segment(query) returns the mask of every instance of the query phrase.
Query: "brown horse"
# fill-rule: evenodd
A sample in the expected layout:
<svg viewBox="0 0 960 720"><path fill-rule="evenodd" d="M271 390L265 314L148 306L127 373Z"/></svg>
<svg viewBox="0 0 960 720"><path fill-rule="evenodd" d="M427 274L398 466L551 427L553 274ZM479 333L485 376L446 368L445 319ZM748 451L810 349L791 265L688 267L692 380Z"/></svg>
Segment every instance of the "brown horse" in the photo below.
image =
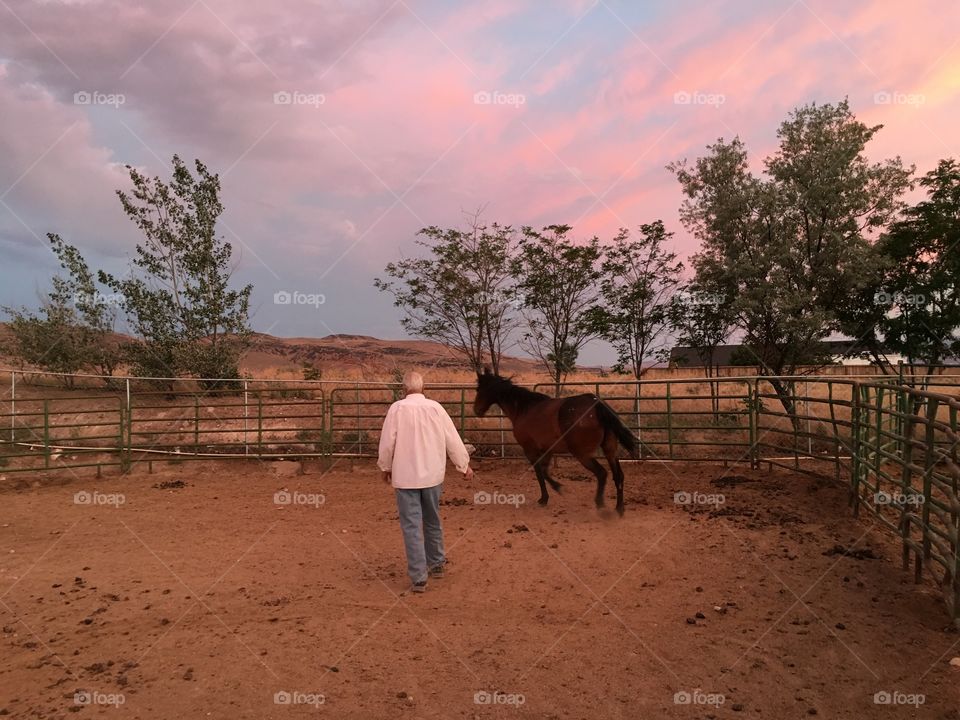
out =
<svg viewBox="0 0 960 720"><path fill-rule="evenodd" d="M549 499L546 483L559 493L562 486L548 474L548 462L555 453L570 453L597 478L596 507L603 507L607 471L594 456L598 447L602 449L611 469L617 493L616 511L622 516L624 512L623 487L624 474L617 457L617 446L621 445L635 458L638 441L609 406L593 394L583 394L565 398L556 398L515 385L510 379L502 377L485 368L484 373L478 373L477 393L474 405L475 414L481 417L496 403L511 420L514 435L534 469L541 489L539 504L546 505Z"/></svg>

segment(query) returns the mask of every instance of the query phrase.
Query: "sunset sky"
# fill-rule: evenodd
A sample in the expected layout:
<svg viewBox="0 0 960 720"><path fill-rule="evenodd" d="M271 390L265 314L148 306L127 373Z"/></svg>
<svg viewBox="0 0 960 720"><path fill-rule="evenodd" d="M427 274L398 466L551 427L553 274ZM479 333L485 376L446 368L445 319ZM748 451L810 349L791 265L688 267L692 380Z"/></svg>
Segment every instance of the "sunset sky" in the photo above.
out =
<svg viewBox="0 0 960 720"><path fill-rule="evenodd" d="M167 178L172 154L201 159L221 176L225 211L221 230L237 251L237 281L254 283L253 329L282 336L321 336L336 332L402 337L399 311L372 284L387 262L415 252L415 231L426 225L461 225L464 211L485 207L484 220L517 225L571 224L577 237L611 238L618 228L663 219L684 259L697 248L679 225L680 188L664 165L685 157L693 159L719 137L743 137L758 169L774 146L777 125L799 104L848 100L860 120L884 126L868 150L872 158L899 156L925 173L942 157L960 157L960 3L949 1L740 0L736 2L525 0L474 2L396 0L242 2L238 0L161 0L143 4L117 0L0 0L0 305L34 305L57 267L44 236L54 231L82 249L92 266L123 272L138 236L113 191L128 186L125 164ZM323 294L320 307L275 305L277 291ZM582 356L588 362L610 362L610 350L596 342Z"/></svg>

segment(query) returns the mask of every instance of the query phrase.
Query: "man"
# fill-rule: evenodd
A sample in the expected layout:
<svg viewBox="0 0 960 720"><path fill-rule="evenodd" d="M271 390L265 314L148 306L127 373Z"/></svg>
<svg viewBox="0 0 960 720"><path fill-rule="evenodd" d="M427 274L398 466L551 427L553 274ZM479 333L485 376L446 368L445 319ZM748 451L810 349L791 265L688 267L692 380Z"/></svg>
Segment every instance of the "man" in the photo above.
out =
<svg viewBox="0 0 960 720"><path fill-rule="evenodd" d="M456 468L469 480L474 476L469 463L469 455L450 417L440 404L423 396L423 377L415 372L407 372L403 378L405 398L392 404L386 416L380 438L378 466L382 472L383 480L394 487L408 565L408 570L413 592L425 592L428 575L437 579L444 576L445 556L439 506L448 455Z"/></svg>

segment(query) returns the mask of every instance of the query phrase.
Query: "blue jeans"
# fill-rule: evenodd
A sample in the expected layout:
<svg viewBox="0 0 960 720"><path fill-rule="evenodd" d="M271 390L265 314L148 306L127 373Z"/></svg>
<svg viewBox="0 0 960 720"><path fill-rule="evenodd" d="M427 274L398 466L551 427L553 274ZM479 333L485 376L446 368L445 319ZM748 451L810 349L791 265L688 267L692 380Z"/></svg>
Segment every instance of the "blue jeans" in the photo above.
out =
<svg viewBox="0 0 960 720"><path fill-rule="evenodd" d="M417 489L395 489L399 518L404 540L408 566L408 574L413 584L427 580L428 569L445 564L442 524L439 513L439 501L442 493L443 483L433 487Z"/></svg>

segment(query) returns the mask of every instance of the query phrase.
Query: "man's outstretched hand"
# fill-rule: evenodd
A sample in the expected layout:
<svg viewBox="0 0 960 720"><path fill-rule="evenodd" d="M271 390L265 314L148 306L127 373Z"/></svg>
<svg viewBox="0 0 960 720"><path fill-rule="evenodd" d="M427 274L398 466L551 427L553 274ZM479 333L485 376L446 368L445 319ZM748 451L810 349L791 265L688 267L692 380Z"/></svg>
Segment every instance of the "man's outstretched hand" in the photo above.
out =
<svg viewBox="0 0 960 720"><path fill-rule="evenodd" d="M468 481L472 480L474 476L474 472L472 468L473 467L468 466L468 467L464 473L464 479Z"/></svg>
<svg viewBox="0 0 960 720"><path fill-rule="evenodd" d="M390 484L392 479L392 475L391 471L382 471L382 478L385 483Z"/></svg>

